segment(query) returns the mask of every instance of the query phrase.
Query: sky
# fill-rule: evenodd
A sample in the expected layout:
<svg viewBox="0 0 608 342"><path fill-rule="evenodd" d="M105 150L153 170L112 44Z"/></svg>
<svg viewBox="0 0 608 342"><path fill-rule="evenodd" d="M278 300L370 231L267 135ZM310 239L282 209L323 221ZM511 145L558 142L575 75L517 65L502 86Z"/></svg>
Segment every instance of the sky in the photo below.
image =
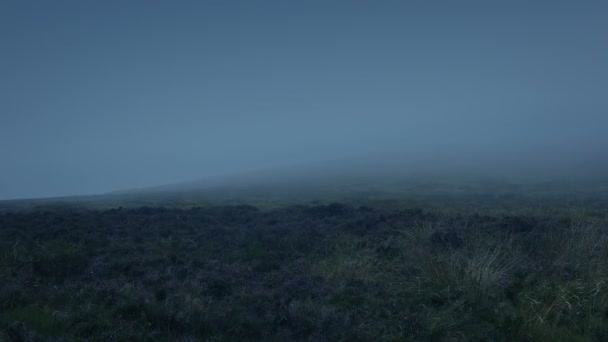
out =
<svg viewBox="0 0 608 342"><path fill-rule="evenodd" d="M384 155L466 156L472 158L508 156L520 161L541 160L548 155L567 161L608 155L608 1L427 1L340 1L336 0L248 1L3 0L0 4L0 199L92 194L293 165Z"/></svg>

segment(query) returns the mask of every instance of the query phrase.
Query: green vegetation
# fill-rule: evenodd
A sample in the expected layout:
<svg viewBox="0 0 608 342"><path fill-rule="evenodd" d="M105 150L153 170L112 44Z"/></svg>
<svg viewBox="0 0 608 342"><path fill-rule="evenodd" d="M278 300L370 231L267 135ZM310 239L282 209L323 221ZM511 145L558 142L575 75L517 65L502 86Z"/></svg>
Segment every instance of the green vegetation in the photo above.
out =
<svg viewBox="0 0 608 342"><path fill-rule="evenodd" d="M332 204L261 210L251 206L216 206L184 209L150 208L95 210L79 208L61 208L0 213L0 337L10 341L47 340L55 338L65 341L89 340L276 341L296 340L357 341L533 340L546 341L608 341L608 217L603 210L546 209L513 211L497 210L474 211L401 209Z"/></svg>

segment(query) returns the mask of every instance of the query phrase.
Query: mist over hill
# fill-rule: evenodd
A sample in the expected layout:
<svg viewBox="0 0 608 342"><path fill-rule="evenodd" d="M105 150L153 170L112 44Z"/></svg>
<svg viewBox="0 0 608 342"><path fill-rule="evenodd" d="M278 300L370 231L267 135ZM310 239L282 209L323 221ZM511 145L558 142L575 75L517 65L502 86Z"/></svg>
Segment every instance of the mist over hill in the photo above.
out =
<svg viewBox="0 0 608 342"><path fill-rule="evenodd" d="M312 201L411 201L424 204L449 201L454 203L474 200L480 202L485 198L496 200L502 197L520 200L519 206L527 205L533 202L537 205L552 203L551 199L562 201L565 196L572 199L571 205L593 202L597 205L602 205L608 186L608 179L605 172L607 165L597 157L572 159L544 156L540 157L496 155L484 158L437 153L433 156L408 156L400 155L382 156L318 163L298 164L229 175L136 189L129 189L111 193L113 195L130 197L169 198L194 201L203 199L216 203L304 203Z"/></svg>
<svg viewBox="0 0 608 342"><path fill-rule="evenodd" d="M32 5L17 0L0 4L0 42L3 46L0 69L0 199L98 194L200 179L227 179L226 184L236 184L253 170L272 170L262 181L295 179L289 184L302 183L303 176L334 172L336 179L368 177L377 183L386 174L481 178L514 178L544 182L557 177L582 179L608 161L608 103L606 99L608 68L606 5L597 1L512 1L496 4L472 0L461 3L316 1L296 2L207 1L176 5L157 1L143 6L115 1L88 3L70 0ZM334 163L323 170L313 164ZM295 171L282 171L294 164Z"/></svg>

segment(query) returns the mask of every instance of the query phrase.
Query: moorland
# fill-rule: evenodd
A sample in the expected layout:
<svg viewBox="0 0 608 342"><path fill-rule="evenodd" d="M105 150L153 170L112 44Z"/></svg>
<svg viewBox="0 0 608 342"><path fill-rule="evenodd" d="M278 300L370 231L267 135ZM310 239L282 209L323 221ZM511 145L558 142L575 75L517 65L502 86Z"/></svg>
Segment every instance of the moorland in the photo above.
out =
<svg viewBox="0 0 608 342"><path fill-rule="evenodd" d="M112 197L79 200L2 202L0 214L0 337L8 341L94 341L169 340L182 341L444 341L448 340L505 341L515 340L608 341L608 218L603 198L562 192L516 191L460 192L430 191L428 187L416 192L435 195L390 201L380 196L365 201L353 200L280 203L244 197L244 203L203 201L198 206L194 197L185 193L168 201L137 201L140 197L124 197L121 203Z"/></svg>

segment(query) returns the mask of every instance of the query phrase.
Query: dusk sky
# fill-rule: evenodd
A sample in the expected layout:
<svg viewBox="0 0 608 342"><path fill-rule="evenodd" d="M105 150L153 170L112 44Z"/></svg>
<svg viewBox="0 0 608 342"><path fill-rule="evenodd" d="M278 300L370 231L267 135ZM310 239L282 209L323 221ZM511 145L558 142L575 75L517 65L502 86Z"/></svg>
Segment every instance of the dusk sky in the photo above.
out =
<svg viewBox="0 0 608 342"><path fill-rule="evenodd" d="M0 5L0 199L92 194L290 165L394 154L456 153L476 156L521 155L540 159L549 151L567 160L584 155L597 158L608 157L608 2L604 1L254 1L98 1L86 0L60 1L3 0Z"/></svg>

